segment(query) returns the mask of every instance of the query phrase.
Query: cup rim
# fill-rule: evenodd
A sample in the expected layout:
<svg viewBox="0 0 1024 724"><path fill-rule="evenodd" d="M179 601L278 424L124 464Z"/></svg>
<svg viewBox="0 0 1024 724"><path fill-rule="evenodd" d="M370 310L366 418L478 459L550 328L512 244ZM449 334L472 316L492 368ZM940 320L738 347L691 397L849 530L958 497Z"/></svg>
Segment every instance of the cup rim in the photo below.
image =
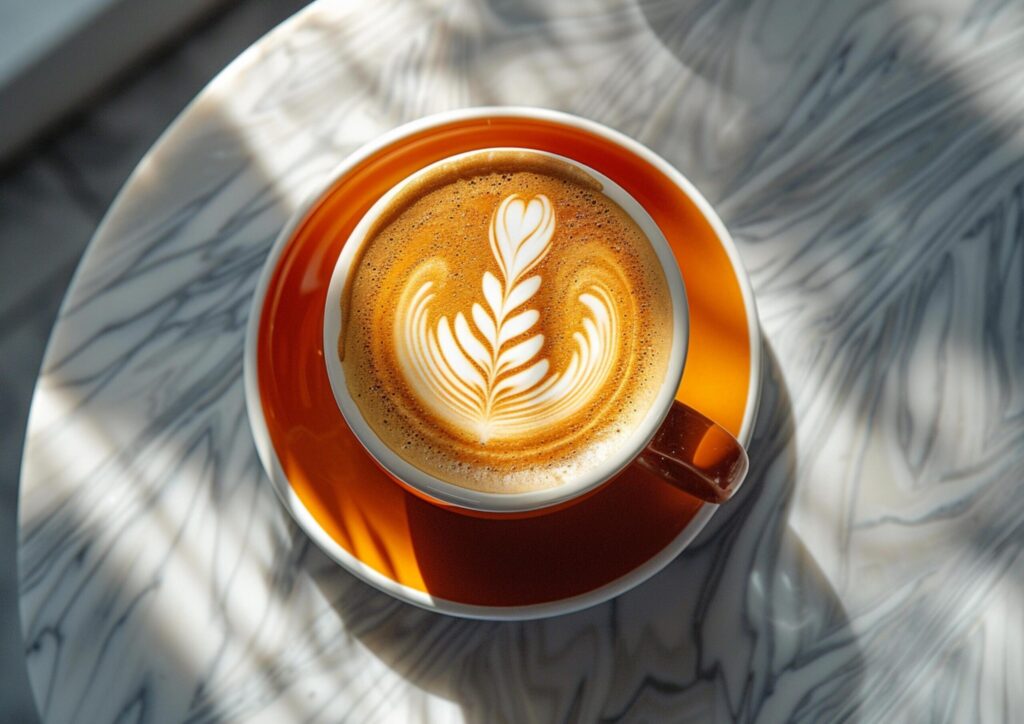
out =
<svg viewBox="0 0 1024 724"><path fill-rule="evenodd" d="M301 528L334 560L363 581L407 603L430 611L474 619L519 621L571 613L605 602L631 589L653 576L685 550L707 525L719 507L706 502L676 537L644 562L615 579L587 591L549 601L527 604L479 604L443 598L412 588L385 575L334 540L297 494L283 467L267 428L258 378L259 335L267 293L283 251L298 226L322 197L323 191L305 196L276 236L256 284L250 306L245 339L243 374L247 414L253 434L255 448L277 496ZM761 402L764 359L760 322L751 282L731 234L704 196L675 166L639 142L602 123L565 112L542 107L486 105L444 110L401 124L359 145L333 166L330 178L338 178L393 144L414 134L460 122L492 117L535 119L591 133L625 148L660 171L693 202L714 231L728 259L739 286L744 305L750 360L746 401L737 437L744 446L749 444Z"/></svg>
<svg viewBox="0 0 1024 724"><path fill-rule="evenodd" d="M470 150L437 160L408 175L377 200L362 217L347 239L335 264L325 301L323 330L324 362L336 404L356 438L378 465L400 484L439 503L470 511L495 514L527 513L565 504L588 493L606 483L636 459L654 436L671 409L683 374L689 335L689 310L680 268L664 234L641 204L613 180L594 168L559 154L528 148L502 146ZM400 456L380 438L368 423L348 390L344 368L336 352L342 324L340 299L349 280L357 268L358 255L368 240L367 234L392 202L410 184L442 166L472 157L497 152L520 152L561 160L595 178L602 185L602 193L621 207L638 225L648 238L666 279L673 309L672 342L665 374L653 402L641 421L618 447L614 456L570 481L538 490L510 493L487 492L462 487L424 471Z"/></svg>

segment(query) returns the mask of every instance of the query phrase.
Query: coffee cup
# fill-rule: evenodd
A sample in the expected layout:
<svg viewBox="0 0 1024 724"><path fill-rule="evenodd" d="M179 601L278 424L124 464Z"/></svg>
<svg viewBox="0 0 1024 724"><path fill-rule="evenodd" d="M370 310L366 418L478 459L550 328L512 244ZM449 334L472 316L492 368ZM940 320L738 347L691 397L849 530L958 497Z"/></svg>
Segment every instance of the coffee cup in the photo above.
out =
<svg viewBox="0 0 1024 724"><path fill-rule="evenodd" d="M436 161L399 182L370 208L353 231L335 265L324 310L324 358L334 398L349 427L367 452L399 485L436 504L473 514L500 515L532 514L571 504L601 487L629 465L641 465L705 502L722 503L737 490L747 470L746 452L727 430L674 398L685 366L689 321L685 291L677 262L659 227L635 199L599 169L550 153L524 148L483 148ZM619 144L635 143L604 129Z"/></svg>

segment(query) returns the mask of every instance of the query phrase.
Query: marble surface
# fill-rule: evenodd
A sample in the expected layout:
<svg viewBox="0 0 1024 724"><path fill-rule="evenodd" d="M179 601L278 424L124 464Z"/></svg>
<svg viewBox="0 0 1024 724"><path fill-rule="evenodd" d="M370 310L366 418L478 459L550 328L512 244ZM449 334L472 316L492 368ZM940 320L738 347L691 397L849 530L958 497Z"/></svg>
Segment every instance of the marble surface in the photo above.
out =
<svg viewBox="0 0 1024 724"><path fill-rule="evenodd" d="M257 44L203 93L139 167L93 240L58 319L33 403L20 502L19 582L29 675L44 721L550 721L1013 721L1024 704L1024 621L1021 617L1024 531L1024 209L1024 8L993 1L805 3L801 1L578 3L364 2L319 2ZM278 505L257 461L244 413L240 355L250 294L276 231L304 194L356 145L401 122L445 108L481 104L538 104L592 117L638 138L676 165L705 192L735 236L758 297L768 353L766 385L752 443L750 480L685 553L650 581L610 602L569 616L523 623L470 622L413 609L352 579L310 544Z"/></svg>

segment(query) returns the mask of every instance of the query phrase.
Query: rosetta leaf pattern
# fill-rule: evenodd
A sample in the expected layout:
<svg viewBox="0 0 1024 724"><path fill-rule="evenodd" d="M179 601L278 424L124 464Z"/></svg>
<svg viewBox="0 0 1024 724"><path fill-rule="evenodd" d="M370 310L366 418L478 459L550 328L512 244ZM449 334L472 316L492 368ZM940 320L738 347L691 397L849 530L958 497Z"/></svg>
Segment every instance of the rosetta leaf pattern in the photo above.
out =
<svg viewBox="0 0 1024 724"><path fill-rule="evenodd" d="M395 346L400 367L417 397L434 414L483 443L522 434L567 419L590 401L613 369L617 322L612 296L596 283L578 298L588 313L573 336L576 347L565 370L552 373L549 360L540 356L545 342L543 333L530 334L540 320L540 311L523 307L541 290L542 277L534 272L550 251L555 229L555 211L548 197L539 194L528 199L514 193L503 200L492 215L488 239L498 274L486 270L481 279L482 303L473 303L467 315L459 311L451 322L443 315L433 324L429 308L435 295L434 282L411 279L403 292L402 315L395 323Z"/></svg>

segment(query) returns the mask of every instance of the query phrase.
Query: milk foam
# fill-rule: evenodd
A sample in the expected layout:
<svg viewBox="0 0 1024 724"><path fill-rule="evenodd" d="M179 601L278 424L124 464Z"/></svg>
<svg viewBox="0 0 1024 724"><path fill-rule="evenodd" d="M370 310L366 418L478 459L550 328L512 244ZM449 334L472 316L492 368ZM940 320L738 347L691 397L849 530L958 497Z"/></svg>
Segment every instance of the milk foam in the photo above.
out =
<svg viewBox="0 0 1024 724"><path fill-rule="evenodd" d="M398 455L434 476L465 487L496 493L551 488L607 463L647 413L664 379L672 337L672 304L664 274L650 243L631 218L575 167L542 156L505 154L450 168L442 167L395 201L368 238L342 303L344 324L339 345L349 391L373 431Z"/></svg>

